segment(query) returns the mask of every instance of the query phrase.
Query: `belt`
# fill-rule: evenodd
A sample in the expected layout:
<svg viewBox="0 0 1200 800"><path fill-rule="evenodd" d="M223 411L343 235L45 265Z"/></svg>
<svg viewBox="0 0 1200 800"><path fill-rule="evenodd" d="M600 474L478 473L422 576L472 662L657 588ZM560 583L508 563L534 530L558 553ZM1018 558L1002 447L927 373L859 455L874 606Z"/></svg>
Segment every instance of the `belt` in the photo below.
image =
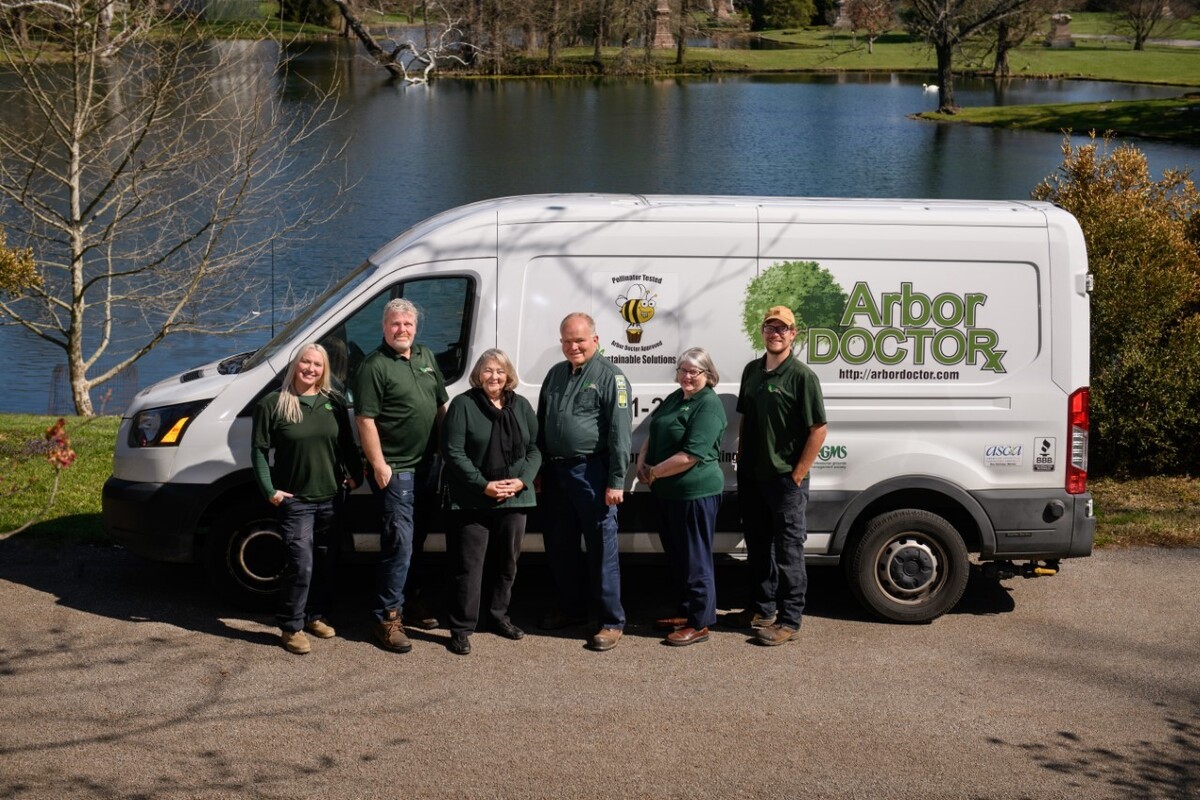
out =
<svg viewBox="0 0 1200 800"><path fill-rule="evenodd" d="M552 456L548 458L549 463L557 467L568 467L575 466L586 463L593 459L606 456L608 452L602 452L593 454L562 457L554 457Z"/></svg>

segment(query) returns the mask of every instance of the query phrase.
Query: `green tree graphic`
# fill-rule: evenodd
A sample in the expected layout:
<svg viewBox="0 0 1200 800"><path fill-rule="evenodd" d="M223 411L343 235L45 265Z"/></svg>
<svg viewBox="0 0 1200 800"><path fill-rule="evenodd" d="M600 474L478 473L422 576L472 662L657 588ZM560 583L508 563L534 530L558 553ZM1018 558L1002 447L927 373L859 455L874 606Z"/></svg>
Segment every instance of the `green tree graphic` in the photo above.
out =
<svg viewBox="0 0 1200 800"><path fill-rule="evenodd" d="M748 284L743 307L743 319L744 331L755 350L764 350L760 327L768 308L778 305L788 306L795 314L798 333L797 342L802 345L809 327L838 329L848 298L847 294L826 269L811 261L789 261L775 264L765 270Z"/></svg>

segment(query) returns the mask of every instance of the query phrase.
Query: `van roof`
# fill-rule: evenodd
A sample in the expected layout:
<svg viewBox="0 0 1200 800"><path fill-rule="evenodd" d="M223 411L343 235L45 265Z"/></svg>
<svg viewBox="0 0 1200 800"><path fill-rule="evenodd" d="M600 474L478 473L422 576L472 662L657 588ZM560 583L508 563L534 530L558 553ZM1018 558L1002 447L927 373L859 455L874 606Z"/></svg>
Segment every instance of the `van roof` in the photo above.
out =
<svg viewBox="0 0 1200 800"><path fill-rule="evenodd" d="M370 260L379 265L416 246L437 230L440 258L450 257L444 251L446 242L453 239L465 251L482 252L496 247L496 226L620 220L689 221L756 221L761 223L824 224L970 225L1046 228L1048 216L1061 212L1048 202L1022 201L789 197L718 195L663 195L562 193L500 197L457 207L424 220L381 248Z"/></svg>

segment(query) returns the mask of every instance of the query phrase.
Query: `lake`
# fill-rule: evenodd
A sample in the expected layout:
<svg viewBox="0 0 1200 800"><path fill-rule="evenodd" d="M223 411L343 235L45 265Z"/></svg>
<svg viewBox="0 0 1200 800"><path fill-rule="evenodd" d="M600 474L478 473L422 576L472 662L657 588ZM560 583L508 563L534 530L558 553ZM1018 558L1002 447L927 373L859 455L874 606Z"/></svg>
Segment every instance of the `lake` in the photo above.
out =
<svg viewBox="0 0 1200 800"><path fill-rule="evenodd" d="M274 265L277 285L317 291L417 221L454 206L494 196L548 192L621 192L931 198L1022 199L1061 163L1061 135L917 122L908 115L936 107L936 95L921 91L931 77L914 74L781 75L670 79L441 80L430 86L398 86L342 43L307 47L294 61L293 78L279 91L283 104L311 104L313 94L300 79L326 87L338 79L341 117L320 134L330 141L349 140L345 169L356 185L336 219L315 232L314 238L278 253ZM1115 100L1179 96L1181 88L1062 80L1013 80L1000 87L990 80L956 80L956 100L964 106ZM12 328L0 328L0 349L12 355L7 391L0 396L0 412L70 413L69 392L53 377L62 352ZM136 388L227 354L255 348L271 335L265 330L232 337L181 337L165 342L138 364L138 376L96 407L117 414ZM1200 147L1138 141L1157 177L1166 168L1196 165Z"/></svg>

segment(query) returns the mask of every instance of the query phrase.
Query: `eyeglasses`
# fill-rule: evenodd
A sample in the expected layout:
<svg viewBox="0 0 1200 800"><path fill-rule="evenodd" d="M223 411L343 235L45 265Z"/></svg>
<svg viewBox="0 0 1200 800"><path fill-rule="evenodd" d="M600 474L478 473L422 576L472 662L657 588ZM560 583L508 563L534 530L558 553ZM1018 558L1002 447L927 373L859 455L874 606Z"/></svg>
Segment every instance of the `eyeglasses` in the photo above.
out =
<svg viewBox="0 0 1200 800"><path fill-rule="evenodd" d="M677 369L677 374L689 378L693 379L701 375L706 374L705 370L697 369L689 369L681 367Z"/></svg>
<svg viewBox="0 0 1200 800"><path fill-rule="evenodd" d="M778 325L764 324L761 329L764 335L777 335L782 336L791 330L791 327L786 325Z"/></svg>

